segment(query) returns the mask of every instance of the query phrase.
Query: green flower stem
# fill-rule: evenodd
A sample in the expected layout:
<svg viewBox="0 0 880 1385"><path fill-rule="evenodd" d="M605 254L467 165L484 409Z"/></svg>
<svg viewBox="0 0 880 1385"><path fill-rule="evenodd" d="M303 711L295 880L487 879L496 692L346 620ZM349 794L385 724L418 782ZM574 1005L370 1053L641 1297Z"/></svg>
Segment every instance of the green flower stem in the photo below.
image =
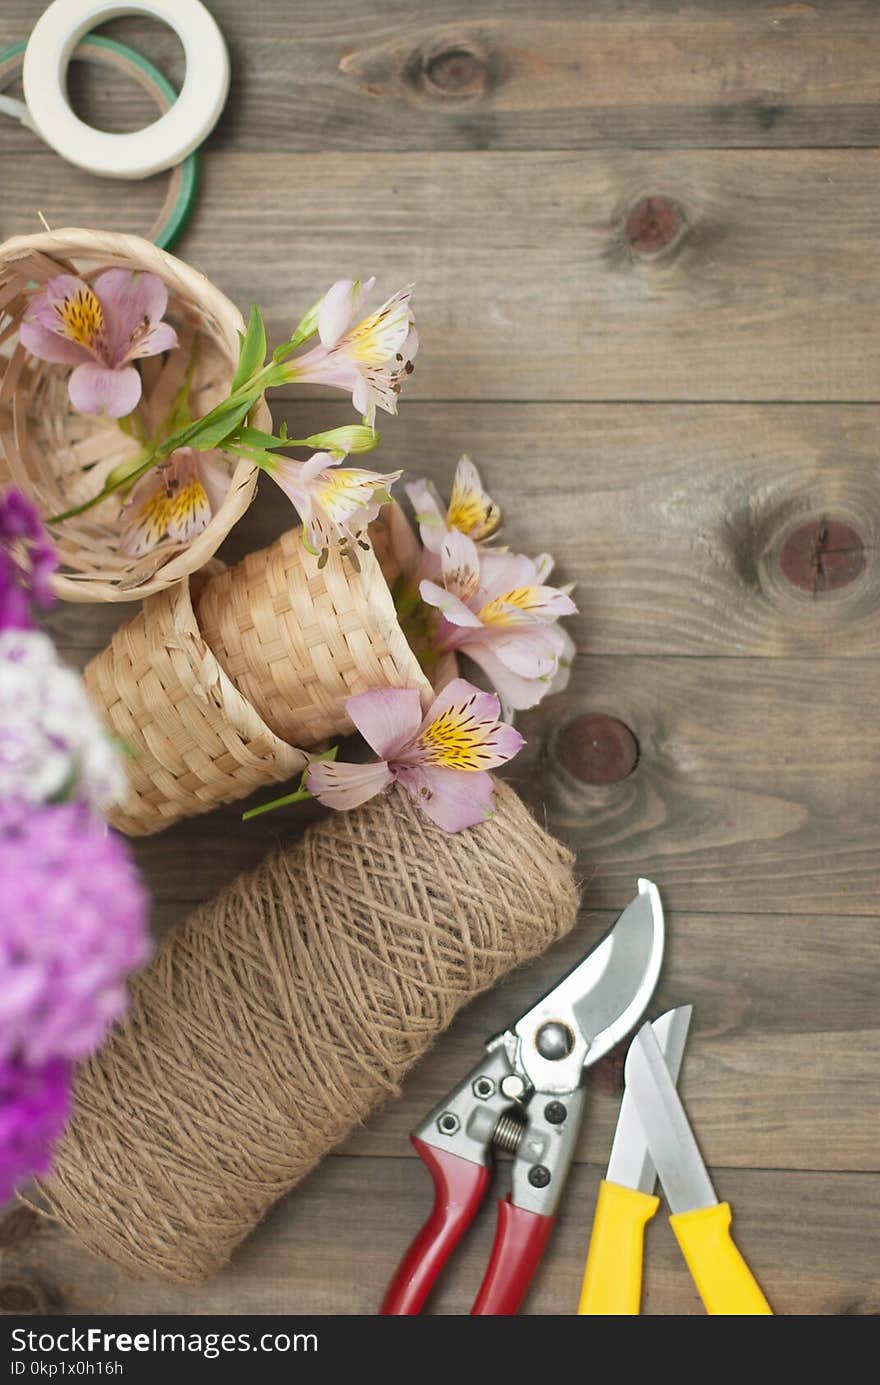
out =
<svg viewBox="0 0 880 1385"><path fill-rule="evenodd" d="M310 791L301 785L298 789L291 793L246 811L242 815L242 821L248 821L282 807L298 803L313 797Z"/></svg>

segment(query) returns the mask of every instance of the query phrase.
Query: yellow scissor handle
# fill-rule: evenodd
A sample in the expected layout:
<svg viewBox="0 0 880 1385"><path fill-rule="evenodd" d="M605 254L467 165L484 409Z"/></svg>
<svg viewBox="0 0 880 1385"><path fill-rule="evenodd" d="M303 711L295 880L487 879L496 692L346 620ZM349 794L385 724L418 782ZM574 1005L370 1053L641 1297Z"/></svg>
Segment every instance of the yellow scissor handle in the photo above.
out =
<svg viewBox="0 0 880 1385"><path fill-rule="evenodd" d="M730 1234L731 1209L728 1203L723 1202L712 1206L670 1216L670 1222L707 1313L711 1315L772 1315L772 1310Z"/></svg>
<svg viewBox="0 0 880 1385"><path fill-rule="evenodd" d="M636 1315L640 1313L644 1235L645 1226L659 1207L659 1198L603 1179L600 1186L577 1315Z"/></svg>

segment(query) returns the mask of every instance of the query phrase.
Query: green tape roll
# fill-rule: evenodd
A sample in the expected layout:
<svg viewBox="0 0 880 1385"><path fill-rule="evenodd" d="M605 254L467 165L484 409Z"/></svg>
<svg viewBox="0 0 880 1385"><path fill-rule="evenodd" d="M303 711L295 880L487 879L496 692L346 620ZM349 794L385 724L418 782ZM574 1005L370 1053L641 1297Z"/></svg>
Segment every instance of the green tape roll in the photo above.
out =
<svg viewBox="0 0 880 1385"><path fill-rule="evenodd" d="M164 75L147 59L132 49L112 39L97 35L86 35L73 52L73 60L95 60L130 74L155 100L160 112L164 113L176 101L176 93ZM178 239L190 217L198 191L200 166L198 151L193 151L172 171L168 194L156 222L148 235L160 248L169 249ZM27 41L19 41L0 52L0 92L4 89L21 68Z"/></svg>

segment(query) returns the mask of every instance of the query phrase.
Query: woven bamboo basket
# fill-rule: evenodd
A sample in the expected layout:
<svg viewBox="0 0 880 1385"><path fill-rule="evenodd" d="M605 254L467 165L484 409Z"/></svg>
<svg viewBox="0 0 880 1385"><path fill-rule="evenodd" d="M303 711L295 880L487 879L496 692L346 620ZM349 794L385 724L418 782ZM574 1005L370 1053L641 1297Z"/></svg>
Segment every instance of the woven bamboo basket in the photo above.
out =
<svg viewBox="0 0 880 1385"><path fill-rule="evenodd" d="M176 821L245 797L260 787L290 779L306 767L305 753L278 738L226 675L201 634L193 608L189 578L175 587L147 598L137 616L116 631L109 646L88 665L84 676L91 696L110 730L129 746L129 796L111 818L112 824L129 835L148 835L162 830Z"/></svg>
<svg viewBox="0 0 880 1385"><path fill-rule="evenodd" d="M374 549L358 551L360 571L334 551L322 569L304 547L299 528L287 532L270 547L252 554L207 582L197 598L198 621L203 637L236 687L280 738L307 749L353 729L344 704L351 695L378 687L417 687L426 708L434 693L400 627L388 583L396 576L393 546L387 541L398 512L388 505L372 531L382 562Z"/></svg>
<svg viewBox="0 0 880 1385"><path fill-rule="evenodd" d="M170 290L167 318L178 330L180 349L141 362L143 386L142 414L150 429L159 430L190 365L190 348L197 338L190 397L192 417L200 417L227 395L239 355L238 333L244 325L239 311L201 274L141 237L67 228L56 232L12 238L0 246L0 440L5 457L0 459L0 480L12 481L31 497L45 518L64 511L96 494L113 468L138 452L137 444L112 420L77 414L69 404L66 381L70 368L38 361L18 344L18 328L33 288L57 274L75 272L88 279L106 267L125 267L158 274ZM226 499L205 530L187 545L164 543L144 558L134 559L118 551L120 502L113 496L83 515L55 526L51 532L62 562L56 586L59 597L73 601L127 601L159 592L201 567L211 556L253 499L257 474L250 462L238 460ZM256 427L271 429L271 417L262 399L253 414Z"/></svg>

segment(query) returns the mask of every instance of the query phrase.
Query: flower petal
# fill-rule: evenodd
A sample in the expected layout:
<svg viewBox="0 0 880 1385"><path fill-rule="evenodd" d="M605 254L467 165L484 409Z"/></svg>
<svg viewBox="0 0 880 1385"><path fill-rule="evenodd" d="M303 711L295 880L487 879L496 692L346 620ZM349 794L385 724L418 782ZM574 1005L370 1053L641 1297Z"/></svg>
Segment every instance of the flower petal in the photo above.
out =
<svg viewBox="0 0 880 1385"><path fill-rule="evenodd" d="M484 642L467 646L467 655L482 668L499 695L503 704L515 710L523 710L536 706L550 690L551 684L548 679L527 679L511 671Z"/></svg>
<svg viewBox="0 0 880 1385"><path fill-rule="evenodd" d="M560 617L576 613L578 609L567 593L555 588L544 586L524 586L499 594L479 610L480 619L485 625L507 626L524 622L533 623L552 622Z"/></svg>
<svg viewBox="0 0 880 1385"><path fill-rule="evenodd" d="M485 771L505 763L519 751L523 744L523 738L519 733L499 721L499 702L497 696L481 691L465 680L457 678L450 681L437 698L425 718L418 739L412 747L411 763L434 764L469 773Z"/></svg>
<svg viewBox="0 0 880 1385"><path fill-rule="evenodd" d="M122 529L119 546L122 552L131 556L140 557L151 551L167 534L169 504L164 482L158 467L153 467L135 484L122 511Z"/></svg>
<svg viewBox="0 0 880 1385"><path fill-rule="evenodd" d="M457 529L450 529L445 536L441 553L443 582L447 591L467 605L473 600L480 586L480 557L474 541L466 534Z"/></svg>
<svg viewBox="0 0 880 1385"><path fill-rule="evenodd" d="M437 553L441 551L447 528L445 512L434 485L426 479L420 479L407 485L405 489L412 505L416 522L419 526L422 542L426 548Z"/></svg>
<svg viewBox="0 0 880 1385"><path fill-rule="evenodd" d="M212 518L212 509L208 495L203 485L192 449L183 449L170 457L167 468L159 468L165 472L165 485L168 498L167 529L169 538L176 542L187 542L205 529Z"/></svg>
<svg viewBox="0 0 880 1385"><path fill-rule="evenodd" d="M478 616L467 607L461 600L438 583L425 578L419 585L420 594L425 603L438 608L451 624L471 628L481 628L481 622Z"/></svg>
<svg viewBox="0 0 880 1385"><path fill-rule="evenodd" d="M555 677L558 667L558 654L553 641L545 639L545 628L538 623L527 626L521 626L498 635L488 641L494 654L512 672L528 679Z"/></svg>
<svg viewBox="0 0 880 1385"><path fill-rule="evenodd" d="M501 520L500 508L485 491L478 470L470 458L465 455L460 458L456 469L450 501L445 521L449 527L460 530L478 542L487 539L497 530Z"/></svg>
<svg viewBox="0 0 880 1385"><path fill-rule="evenodd" d="M392 760L398 752L418 735L423 720L419 692L414 689L375 689L346 699L346 710L357 729L378 756L385 760Z"/></svg>
<svg viewBox="0 0 880 1385"><path fill-rule="evenodd" d="M26 314L27 320L36 321L48 331L77 344L85 350L89 357L103 362L108 360L108 327L102 305L92 288L78 276L63 273L48 280L43 290L31 299Z"/></svg>
<svg viewBox="0 0 880 1385"><path fill-rule="evenodd" d="M152 356L174 349L179 345L177 333L170 324L163 322L145 330L141 335L133 338L123 359L127 361Z"/></svg>
<svg viewBox="0 0 880 1385"><path fill-rule="evenodd" d="M380 761L368 764L352 764L343 762L315 761L309 768L307 781L309 790L324 805L340 810L355 808L381 792L395 778L386 762Z"/></svg>
<svg viewBox="0 0 880 1385"><path fill-rule="evenodd" d="M334 346L346 330L354 315L360 294L355 292L359 287L356 281L349 279L340 279L333 284L324 296L318 311L318 332L322 345L328 349Z"/></svg>
<svg viewBox="0 0 880 1385"><path fill-rule="evenodd" d="M167 310L168 292L164 282L155 274L114 267L102 273L94 281L93 288L103 308L107 323L110 361L117 365L130 358L132 345L152 327L159 323Z"/></svg>
<svg viewBox="0 0 880 1385"><path fill-rule="evenodd" d="M79 343L69 340L43 325L36 317L30 319L26 317L21 323L19 330L19 339L23 347L38 359L53 363L75 365L94 359L88 349Z"/></svg>
<svg viewBox="0 0 880 1385"><path fill-rule="evenodd" d="M141 376L132 365L115 370L93 362L80 364L73 372L68 383L69 396L74 408L85 414L103 414L112 418L119 418L132 412L140 400L142 388Z"/></svg>
<svg viewBox="0 0 880 1385"><path fill-rule="evenodd" d="M421 810L444 831L453 833L485 821L494 812L493 781L489 773L465 773L455 770L431 765L405 769L398 772L398 780Z"/></svg>
<svg viewBox="0 0 880 1385"><path fill-rule="evenodd" d="M214 451L195 453L197 467L211 506L212 513L216 514L225 500L230 488L232 476L229 463L221 452Z"/></svg>
<svg viewBox="0 0 880 1385"><path fill-rule="evenodd" d="M402 362L404 358L402 349L409 337L412 324L410 301L412 286L408 286L394 294L373 313L366 317L347 333L338 344L353 360L363 366L383 366L399 354Z"/></svg>

